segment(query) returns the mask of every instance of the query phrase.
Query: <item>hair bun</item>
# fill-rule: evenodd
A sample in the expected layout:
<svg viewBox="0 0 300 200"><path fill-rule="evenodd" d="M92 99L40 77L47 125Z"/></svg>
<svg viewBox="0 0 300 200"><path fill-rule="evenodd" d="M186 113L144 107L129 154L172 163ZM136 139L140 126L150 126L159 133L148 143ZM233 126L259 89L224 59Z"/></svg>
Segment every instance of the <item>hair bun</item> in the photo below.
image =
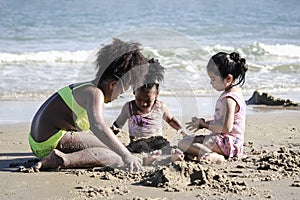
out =
<svg viewBox="0 0 300 200"><path fill-rule="evenodd" d="M148 60L149 66L149 70L146 76L145 77L145 83L157 83L163 81L164 77L164 71L165 71L164 67L160 64L158 59L150 58L152 59Z"/></svg>
<svg viewBox="0 0 300 200"><path fill-rule="evenodd" d="M230 54L230 59L231 59L235 62L239 62L241 58L240 57L239 53L233 52L231 53Z"/></svg>
<svg viewBox="0 0 300 200"><path fill-rule="evenodd" d="M246 64L246 59L245 58L241 58L240 61L242 64Z"/></svg>
<svg viewBox="0 0 300 200"><path fill-rule="evenodd" d="M148 63L156 63L160 64L158 60L159 59L150 58L152 59L148 60Z"/></svg>

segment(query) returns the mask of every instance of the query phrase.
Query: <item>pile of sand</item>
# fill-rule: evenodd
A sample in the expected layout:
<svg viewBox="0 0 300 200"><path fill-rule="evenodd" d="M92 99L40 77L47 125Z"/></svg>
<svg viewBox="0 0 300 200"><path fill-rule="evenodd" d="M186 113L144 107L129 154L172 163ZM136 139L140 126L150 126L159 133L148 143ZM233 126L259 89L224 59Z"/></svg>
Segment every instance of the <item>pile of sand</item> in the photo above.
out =
<svg viewBox="0 0 300 200"><path fill-rule="evenodd" d="M289 186L294 187L300 187L300 155L299 150L294 150L281 147L279 150L270 152L263 150L260 151L254 148L248 152L249 156L243 159L233 158L220 165L214 164L208 162L178 161L169 164L165 166L147 167L141 172L130 173L122 169L106 167L99 167L88 169L64 169L65 173L80 176L87 176L91 178L98 178L102 180L106 180L111 182L106 186L96 186L83 184L75 188L80 194L86 197L105 197L117 195L124 195L130 192L127 185L138 185L164 188L165 192L178 192L191 191L197 189L201 189L203 195L212 191L219 194L230 193L250 196L256 196L261 195L267 196L264 191L260 191L256 188L249 186L249 181L271 181L283 179L287 177L294 177L294 182ZM25 168L35 160L30 160L25 163L13 163L13 165L24 164L19 167L19 171L27 173L36 172L31 168Z"/></svg>
<svg viewBox="0 0 300 200"><path fill-rule="evenodd" d="M112 185L105 187L86 185L77 188L79 193L87 197L103 197L117 195L124 195L130 192L127 185L137 185L164 188L164 192L180 192L197 190L201 190L202 197L212 192L220 195L225 193L229 193L252 197L270 197L269 191L260 191L259 188L251 187L249 183L255 181L270 181L283 179L287 177L294 177L294 182L289 186L294 187L300 187L300 182L299 178L300 172L300 155L298 150L289 150L283 147L278 150L273 152L262 151L257 155L252 155L243 159L233 159L229 160L222 165L218 165L207 162L185 162L177 161L166 166L150 167L146 168L143 172L132 173L119 169L106 167L102 168L96 168L85 170L73 170L66 172L80 176L88 176L94 178L99 178L103 180L109 180L113 182ZM258 152L253 150L254 154Z"/></svg>
<svg viewBox="0 0 300 200"><path fill-rule="evenodd" d="M87 169L62 169L59 171L78 176L84 176L92 178L97 178L105 181L109 181L109 184L102 186L96 186L85 183L83 183L74 189L81 195L87 198L93 197L98 198L103 197L122 196L130 193L129 185L138 185L148 187L158 187L163 188L165 192L179 192L201 190L200 198L212 193L219 195L229 193L252 197L270 197L269 191L262 191L258 188L252 187L250 182L269 181L280 180L292 176L294 181L289 185L292 187L300 187L300 154L299 150L295 150L282 147L275 151L269 152L265 150L257 150L255 147L248 151L248 157L241 159L235 158L228 160L220 165L207 162L177 161L164 166L149 167L145 167L144 171L132 173L122 169L106 167L99 167ZM35 158L24 163L11 163L16 166L21 164L18 171L27 173L36 172L31 168L26 167L36 161Z"/></svg>
<svg viewBox="0 0 300 200"><path fill-rule="evenodd" d="M113 182L113 186L103 187L87 185L83 185L77 188L79 193L87 197L92 197L96 196L100 197L111 196L115 194L122 195L126 194L131 191L125 185L140 185L164 188L164 191L169 192L178 192L189 191L197 189L201 189L203 191L210 189L215 190L215 192L224 193L232 192L233 193L240 194L255 195L255 189L248 187L245 181L232 180L231 178L226 176L223 172L216 168L214 168L208 163L182 162L178 161L165 166L160 166L156 168L149 168L143 172L133 173L129 173L126 171L119 169L115 169L106 167L102 168L95 168L87 170L80 170L70 171L66 172L80 176L87 176L104 180L109 180Z"/></svg>
<svg viewBox="0 0 300 200"><path fill-rule="evenodd" d="M246 183L243 181L234 181L221 172L217 169L205 164L190 162L180 162L178 161L173 163L168 166L158 169L142 182L145 185L153 186L158 187L163 187L167 189L164 191L182 191L191 190L199 187L194 186L202 186L202 188L210 188L215 189L220 192L227 192L240 193L243 191L247 190Z"/></svg>
<svg viewBox="0 0 300 200"><path fill-rule="evenodd" d="M286 176L288 176L299 175L300 171L300 155L299 150L288 150L284 147L281 147L279 151L271 152L261 156L260 157L256 162L258 166L257 170L268 170L277 171L281 173Z"/></svg>

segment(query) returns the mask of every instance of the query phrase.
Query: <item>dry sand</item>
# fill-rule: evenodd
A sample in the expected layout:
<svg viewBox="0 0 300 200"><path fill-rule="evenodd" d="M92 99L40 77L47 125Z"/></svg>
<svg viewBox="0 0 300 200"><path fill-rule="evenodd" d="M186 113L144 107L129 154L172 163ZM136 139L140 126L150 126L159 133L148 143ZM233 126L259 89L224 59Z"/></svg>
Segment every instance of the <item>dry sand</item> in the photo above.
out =
<svg viewBox="0 0 300 200"><path fill-rule="evenodd" d="M34 158L27 143L27 133L29 129L30 123L6 124L0 124L0 180L0 199L7 199L138 199L269 199L300 199L300 157L299 153L300 145L300 110L286 109L278 107L258 106L249 106L250 111L247 117L245 140L245 153L249 156L244 159L231 159L220 165L208 163L176 162L167 166L153 167L147 167L144 172L131 174L119 169L98 168L88 169L78 169L33 173L27 173L19 172L19 165L28 165ZM174 144L178 138L171 129L166 128L166 137ZM208 133L207 131L198 133Z"/></svg>

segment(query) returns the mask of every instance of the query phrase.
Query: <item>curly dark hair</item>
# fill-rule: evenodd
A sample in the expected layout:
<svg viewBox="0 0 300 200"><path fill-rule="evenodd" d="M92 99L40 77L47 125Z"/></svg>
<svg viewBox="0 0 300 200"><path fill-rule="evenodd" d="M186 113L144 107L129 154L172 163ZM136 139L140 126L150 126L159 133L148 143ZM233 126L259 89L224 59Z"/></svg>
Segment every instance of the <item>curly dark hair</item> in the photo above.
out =
<svg viewBox="0 0 300 200"><path fill-rule="evenodd" d="M164 77L165 68L161 65L157 59L152 58L148 61L149 65L149 70L147 74L145 75L145 79L142 86L137 88L137 90L146 91L148 91L151 90L155 85L158 91L159 87L159 83L163 81Z"/></svg>
<svg viewBox="0 0 300 200"><path fill-rule="evenodd" d="M141 47L140 43L129 41L131 42L125 42L117 38L113 38L113 42L103 47L98 51L97 56L95 63L97 71L96 78L98 82L98 88L103 81L112 79L114 80L118 80L122 78L123 83L127 86L131 86L135 87L135 85L141 85L144 80L144 76L148 73L148 64L147 60L141 52Z"/></svg>
<svg viewBox="0 0 300 200"><path fill-rule="evenodd" d="M224 52L220 52L214 55L213 55L208 64L207 68L214 71L215 72L215 74L218 74L223 78L227 77L228 74L231 74L233 76L233 80L239 79L235 85L239 85L239 84L243 85L245 81L245 75L248 69L248 67L245 59L240 57L239 53L233 52L229 54ZM215 71L213 66L217 66L218 71Z"/></svg>

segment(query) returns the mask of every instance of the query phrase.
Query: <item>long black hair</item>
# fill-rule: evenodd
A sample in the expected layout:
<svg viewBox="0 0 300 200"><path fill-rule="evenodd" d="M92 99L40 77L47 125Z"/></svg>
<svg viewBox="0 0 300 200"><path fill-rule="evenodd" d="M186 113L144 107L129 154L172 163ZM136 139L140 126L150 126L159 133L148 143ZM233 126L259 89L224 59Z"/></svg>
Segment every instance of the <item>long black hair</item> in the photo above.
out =
<svg viewBox="0 0 300 200"><path fill-rule="evenodd" d="M219 74L222 78L226 78L230 73L233 77L233 80L238 80L236 84L233 86L239 85L240 83L241 87L244 84L245 80L245 75L248 69L248 67L245 59L240 57L239 53L233 52L229 54L224 52L220 52L211 57L207 67L210 70L214 70L213 66L217 66L218 71L216 72L215 70L215 74Z"/></svg>

